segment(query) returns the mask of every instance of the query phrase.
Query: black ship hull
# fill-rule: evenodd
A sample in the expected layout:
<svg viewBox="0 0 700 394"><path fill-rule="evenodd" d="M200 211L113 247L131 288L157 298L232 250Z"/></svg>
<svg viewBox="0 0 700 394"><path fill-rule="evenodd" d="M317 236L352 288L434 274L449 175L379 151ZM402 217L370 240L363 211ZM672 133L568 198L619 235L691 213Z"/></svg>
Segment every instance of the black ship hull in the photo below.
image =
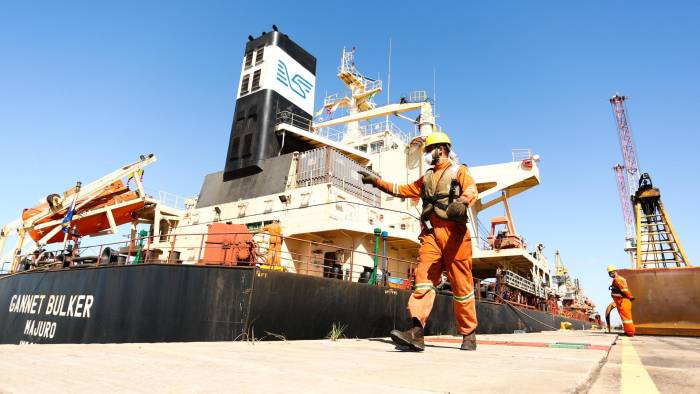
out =
<svg viewBox="0 0 700 394"><path fill-rule="evenodd" d="M34 271L0 277L0 344L36 343L111 343L221 341L260 339L319 339L327 337L333 325L344 326L343 335L349 338L385 337L391 329L405 327L409 319L405 306L411 292L369 285L259 269L181 265L146 264L51 271ZM563 321L571 321L576 329L591 328L589 323L535 311L479 300L476 305L479 322L478 333L511 333L516 330L534 332L554 329ZM427 329L428 335L455 334L451 296L438 295Z"/></svg>

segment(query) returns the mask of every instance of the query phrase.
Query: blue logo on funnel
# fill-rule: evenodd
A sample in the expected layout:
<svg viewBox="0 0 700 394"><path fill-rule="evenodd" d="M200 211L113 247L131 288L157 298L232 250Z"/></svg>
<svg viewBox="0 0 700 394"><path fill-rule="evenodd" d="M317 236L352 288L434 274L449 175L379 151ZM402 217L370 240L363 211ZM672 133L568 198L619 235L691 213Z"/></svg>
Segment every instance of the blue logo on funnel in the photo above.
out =
<svg viewBox="0 0 700 394"><path fill-rule="evenodd" d="M303 99L306 99L308 93L310 93L312 88L312 84L300 75L296 74L290 78L288 70L286 64L282 60L278 60L277 75L277 80L284 85L290 89L296 94Z"/></svg>

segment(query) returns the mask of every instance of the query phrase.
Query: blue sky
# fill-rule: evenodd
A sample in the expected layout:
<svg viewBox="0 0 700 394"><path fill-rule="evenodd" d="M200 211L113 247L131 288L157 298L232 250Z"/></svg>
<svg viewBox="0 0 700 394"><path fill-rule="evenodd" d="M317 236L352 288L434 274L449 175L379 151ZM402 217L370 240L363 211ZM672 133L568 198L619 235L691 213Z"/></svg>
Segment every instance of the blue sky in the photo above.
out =
<svg viewBox="0 0 700 394"><path fill-rule="evenodd" d="M437 75L437 103L440 124L451 135L460 156L469 166L509 161L511 148L530 147L541 156L542 185L511 202L518 229L530 243L544 242L552 265L554 249L560 249L565 263L602 310L608 302L606 264L625 265L627 258L622 250L624 229L612 168L621 158L614 122L607 98L617 91L629 96L628 109L642 169L651 173L692 262L700 261L698 217L694 202L699 190L694 162L699 141L696 117L700 106L699 2L605 1L570 2L552 1L432 2L427 10L425 2L355 2L336 5L331 2L116 2L109 4L70 2L6 3L0 15L0 143L4 168L0 175L0 224L13 219L49 193L66 190L77 180L91 181L149 151L157 154L159 161L146 170L145 182L150 190L165 190L184 196L197 195L205 174L223 169L245 37L269 30L273 23L318 58L317 104L324 94L341 90L335 74L342 47L358 47L358 65L366 74L386 76L388 40L393 39L392 99L416 89L432 90L434 69Z"/></svg>

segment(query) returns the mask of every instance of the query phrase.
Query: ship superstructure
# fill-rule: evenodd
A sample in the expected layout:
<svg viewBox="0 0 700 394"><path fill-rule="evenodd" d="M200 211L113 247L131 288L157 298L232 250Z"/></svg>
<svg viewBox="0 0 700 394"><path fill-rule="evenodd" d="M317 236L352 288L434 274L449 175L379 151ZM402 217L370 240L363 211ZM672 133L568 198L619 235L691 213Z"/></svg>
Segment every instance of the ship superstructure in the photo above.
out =
<svg viewBox="0 0 700 394"><path fill-rule="evenodd" d="M253 232L274 221L280 221L283 238L280 263L286 271L327 277L332 272L342 272L342 280L363 281L372 272L408 287L418 251L420 200L393 197L361 183L357 170L369 169L389 180L402 183L410 182L421 176L427 168L420 158L423 139L437 128L432 103L425 92L417 91L395 103L380 106L372 99L382 92L382 80L367 78L359 71L354 47L350 52L343 48L337 76L347 88L347 93L326 96L315 120L310 114L289 103L296 93L284 83L270 85L274 95L288 97L287 106L276 106L275 124L269 123L257 132L266 135L274 149L258 148L256 152L268 152L257 163L257 172L240 174L223 172L207 175L195 207L188 211L178 223L171 223L170 234L191 247L177 250L181 262L201 262L201 234L206 234L211 224L216 222L245 226ZM526 149L513 151L512 162L469 167L479 189L479 201L470 211L470 230L473 235L473 271L476 278L497 280L509 294L499 293L497 297L516 298L523 305L545 309L553 285L546 260L528 251L523 238L517 233L508 200L539 184L539 157ZM261 81L266 79L265 71L279 78L280 62L271 48L282 33L274 31L249 42L243 59L242 74L251 73L250 58L262 72ZM236 133L243 118L237 116L234 121L230 150L249 149ZM494 206L504 214L483 221L481 213ZM379 238L374 232L379 230L385 250L380 264L376 264ZM170 249L171 236L163 243L154 242L153 248ZM489 286L479 286L487 297ZM309 96L313 96L315 87L310 83ZM240 91L245 91L245 76ZM276 63L274 68L265 62Z"/></svg>

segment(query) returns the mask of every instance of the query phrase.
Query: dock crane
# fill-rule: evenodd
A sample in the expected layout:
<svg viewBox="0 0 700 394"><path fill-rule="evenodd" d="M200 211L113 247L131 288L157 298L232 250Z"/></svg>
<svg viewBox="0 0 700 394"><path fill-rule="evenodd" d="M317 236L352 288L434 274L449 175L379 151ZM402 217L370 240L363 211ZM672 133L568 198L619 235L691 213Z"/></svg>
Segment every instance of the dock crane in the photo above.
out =
<svg viewBox="0 0 700 394"><path fill-rule="evenodd" d="M625 250L630 255L633 267L638 269L647 268L685 267L691 266L668 215L661 201L659 189L653 187L649 173L640 173L636 150L626 112L625 103L627 97L615 93L610 99L618 131L620 146L624 164L618 164L613 167L616 177L626 230Z"/></svg>

